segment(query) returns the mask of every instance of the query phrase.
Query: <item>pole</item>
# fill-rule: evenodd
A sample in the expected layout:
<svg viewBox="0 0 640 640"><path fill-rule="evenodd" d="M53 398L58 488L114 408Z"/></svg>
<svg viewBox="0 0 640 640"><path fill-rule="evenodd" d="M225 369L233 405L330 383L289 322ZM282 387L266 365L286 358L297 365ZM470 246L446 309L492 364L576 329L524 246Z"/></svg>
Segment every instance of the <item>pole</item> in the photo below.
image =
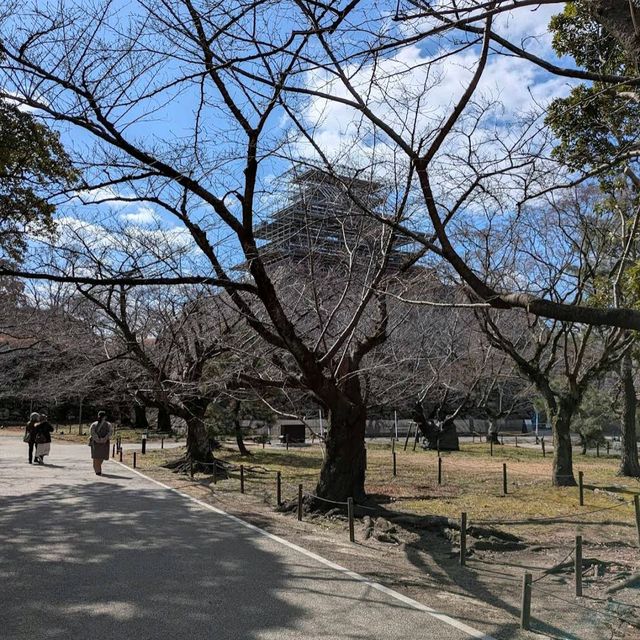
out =
<svg viewBox="0 0 640 640"><path fill-rule="evenodd" d="M299 483L298 488L298 496L297 513L297 517L298 521L302 521L302 511L303 489L303 485Z"/></svg>
<svg viewBox="0 0 640 640"><path fill-rule="evenodd" d="M398 429L397 412L398 411L394 410L394 416L395 436L396 441L398 438Z"/></svg>
<svg viewBox="0 0 640 640"><path fill-rule="evenodd" d="M144 432L142 435L141 446L141 452L143 455L146 454L146 448L147 436Z"/></svg>
<svg viewBox="0 0 640 640"><path fill-rule="evenodd" d="M119 451L119 461L122 462L123 460L123 452L122 447Z"/></svg>
<svg viewBox="0 0 640 640"><path fill-rule="evenodd" d="M321 439L323 436L324 438L324 430L323 419L322 410L320 407L319 412L320 432Z"/></svg>
<svg viewBox="0 0 640 640"><path fill-rule="evenodd" d="M289 438L288 434L285 434L285 438L286 448L287 452L289 449Z"/></svg>
<svg viewBox="0 0 640 640"><path fill-rule="evenodd" d="M492 458L493 454L493 437L492 435L490 442L490 455Z"/></svg>
<svg viewBox="0 0 640 640"><path fill-rule="evenodd" d="M600 456L599 450L600 448L599 442L597 442L596 445L596 457L599 458Z"/></svg>
<svg viewBox="0 0 640 640"><path fill-rule="evenodd" d="M575 595L578 597L582 596L582 536L578 534L575 538Z"/></svg>
<svg viewBox="0 0 640 640"><path fill-rule="evenodd" d="M115 442L112 446L112 458L115 458L116 448Z"/></svg>
<svg viewBox="0 0 640 640"><path fill-rule="evenodd" d="M277 506L281 506L282 502L281 495L281 472L279 471L277 472L276 481L276 496Z"/></svg>
<svg viewBox="0 0 640 640"><path fill-rule="evenodd" d="M637 493L634 497L635 518L638 536L638 542L640 547L640 497Z"/></svg>
<svg viewBox="0 0 640 640"><path fill-rule="evenodd" d="M530 630L530 616L531 596L532 574L525 572L523 578L522 587L521 610L521 623L520 625L523 630Z"/></svg>
<svg viewBox="0 0 640 640"><path fill-rule="evenodd" d="M137 452L134 451L133 454L133 468L135 469L137 466Z"/></svg>
<svg viewBox="0 0 640 640"><path fill-rule="evenodd" d="M348 513L349 529L349 537L351 543L355 542L354 527L354 510L353 497L348 497L347 500Z"/></svg>
<svg viewBox="0 0 640 640"><path fill-rule="evenodd" d="M460 565L465 566L466 548L466 537L467 519L467 515L466 511L461 513L460 536Z"/></svg>
<svg viewBox="0 0 640 640"><path fill-rule="evenodd" d="M81 437L82 433L82 427L83 399L84 398L80 397L79 410L79 418L78 429L78 433Z"/></svg>
<svg viewBox="0 0 640 640"><path fill-rule="evenodd" d="M518 448L518 438L516 434L515 439L515 447Z"/></svg>
<svg viewBox="0 0 640 640"><path fill-rule="evenodd" d="M164 437L161 437L161 449L164 449Z"/></svg>
<svg viewBox="0 0 640 640"><path fill-rule="evenodd" d="M442 485L442 458L438 456L438 485Z"/></svg>
<svg viewBox="0 0 640 640"><path fill-rule="evenodd" d="M506 497L508 491L506 490L508 489L507 484L507 464L503 462L503 493Z"/></svg>
<svg viewBox="0 0 640 640"><path fill-rule="evenodd" d="M411 435L412 427L412 422L410 422L409 425L405 439L404 446L403 450L406 451L407 449L409 439Z"/></svg>
<svg viewBox="0 0 640 640"><path fill-rule="evenodd" d="M584 493L583 472L579 470L579 504L580 506L584 506Z"/></svg>
<svg viewBox="0 0 640 640"><path fill-rule="evenodd" d="M396 455L395 451L392 452L393 464L393 475L394 477L397 476L397 466Z"/></svg>
<svg viewBox="0 0 640 640"><path fill-rule="evenodd" d="M240 465L240 491L243 495L244 493L245 486L244 465Z"/></svg>
<svg viewBox="0 0 640 640"><path fill-rule="evenodd" d="M544 436L541 440L542 451L543 457L546 457L545 443Z"/></svg>

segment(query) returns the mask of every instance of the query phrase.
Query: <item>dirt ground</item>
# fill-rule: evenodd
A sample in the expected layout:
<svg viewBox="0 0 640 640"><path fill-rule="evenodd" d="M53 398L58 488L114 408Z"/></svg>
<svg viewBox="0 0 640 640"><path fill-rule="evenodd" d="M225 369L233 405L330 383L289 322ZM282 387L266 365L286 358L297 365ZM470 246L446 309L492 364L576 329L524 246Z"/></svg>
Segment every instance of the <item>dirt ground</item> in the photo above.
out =
<svg viewBox="0 0 640 640"><path fill-rule="evenodd" d="M617 478L614 458L577 458L576 469L585 472L585 506L579 506L577 488L554 488L549 484L551 457L542 458L539 450L510 447L497 448L491 458L486 445L463 445L463 451L444 455L442 484L437 484L437 454L430 452L397 450L397 476L393 478L390 446L368 445L368 492L373 501L356 510L356 544L349 543L347 520L341 507L322 515L305 512L303 522L298 522L295 510L275 510L275 471L281 471L283 501L294 507L299 482L311 493L322 458L320 447L293 449L252 447L253 456L243 460L228 444L218 456L235 466L230 478L214 484L210 475L196 474L194 479L162 469L161 463L177 455L178 451L156 451L138 457L139 468L153 477L206 501L459 619L499 639L548 637L581 640L640 639L640 580L622 585L640 571L640 551L631 499L640 489L638 480ZM533 575L532 604L532 632L519 631L522 576L526 570ZM576 535L583 535L583 597L575 597L573 552ZM468 521L466 566L459 565L459 516L466 510ZM508 465L508 495L502 495L502 462ZM245 494L240 493L238 465L245 464ZM130 465L133 457L129 452L123 461Z"/></svg>

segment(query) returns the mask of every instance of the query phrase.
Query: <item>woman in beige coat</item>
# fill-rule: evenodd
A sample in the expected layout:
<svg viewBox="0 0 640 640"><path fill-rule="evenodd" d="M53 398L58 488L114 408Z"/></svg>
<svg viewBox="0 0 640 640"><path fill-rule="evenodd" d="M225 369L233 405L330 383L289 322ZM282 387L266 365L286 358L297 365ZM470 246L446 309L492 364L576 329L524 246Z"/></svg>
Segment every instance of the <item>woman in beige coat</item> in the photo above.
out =
<svg viewBox="0 0 640 640"><path fill-rule="evenodd" d="M98 413L98 420L91 424L90 433L91 456L93 461L93 467L97 476L102 474L102 462L109 459L110 439L113 430L111 425L106 419L106 414L103 410Z"/></svg>

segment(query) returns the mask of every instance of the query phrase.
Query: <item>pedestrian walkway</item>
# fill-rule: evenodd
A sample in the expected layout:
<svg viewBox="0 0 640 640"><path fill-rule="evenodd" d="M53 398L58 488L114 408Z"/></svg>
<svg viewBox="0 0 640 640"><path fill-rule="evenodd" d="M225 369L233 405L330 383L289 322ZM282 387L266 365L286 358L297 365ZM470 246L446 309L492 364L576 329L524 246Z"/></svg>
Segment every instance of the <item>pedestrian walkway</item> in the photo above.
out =
<svg viewBox="0 0 640 640"><path fill-rule="evenodd" d="M4 640L127 640L231 640L356 639L379 640L458 640L485 635L467 632L386 593L260 533L223 514L213 512L113 462L105 464L103 477L93 475L87 446L54 444L49 464L43 467L26 464L26 446L18 438L0 437L0 637Z"/></svg>

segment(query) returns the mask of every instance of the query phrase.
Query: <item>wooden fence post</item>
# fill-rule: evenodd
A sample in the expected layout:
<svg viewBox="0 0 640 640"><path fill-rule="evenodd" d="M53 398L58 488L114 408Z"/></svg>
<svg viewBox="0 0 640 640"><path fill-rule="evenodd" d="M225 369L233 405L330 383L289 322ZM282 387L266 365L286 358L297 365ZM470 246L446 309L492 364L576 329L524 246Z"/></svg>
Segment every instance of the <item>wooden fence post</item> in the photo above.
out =
<svg viewBox="0 0 640 640"><path fill-rule="evenodd" d="M575 595L578 597L582 596L582 536L578 534L575 538Z"/></svg>
<svg viewBox="0 0 640 640"><path fill-rule="evenodd" d="M542 451L543 457L546 457L545 443L544 436L541 440Z"/></svg>
<svg viewBox="0 0 640 640"><path fill-rule="evenodd" d="M281 506L282 502L281 495L281 473L282 472L278 471L276 477L276 496L277 506Z"/></svg>
<svg viewBox="0 0 640 640"><path fill-rule="evenodd" d="M137 452L134 451L133 454L133 468L135 469L137 465Z"/></svg>
<svg viewBox="0 0 640 640"><path fill-rule="evenodd" d="M244 465L240 465L240 491L243 495L244 493L245 486Z"/></svg>
<svg viewBox="0 0 640 640"><path fill-rule="evenodd" d="M116 448L115 442L112 447L112 458L115 458Z"/></svg>
<svg viewBox="0 0 640 640"><path fill-rule="evenodd" d="M123 460L123 452L122 447L119 452L119 461L122 462Z"/></svg>
<svg viewBox="0 0 640 640"><path fill-rule="evenodd" d="M302 513L303 491L303 485L299 483L298 488L298 494L297 515L298 521L302 521Z"/></svg>
<svg viewBox="0 0 640 640"><path fill-rule="evenodd" d="M467 515L466 511L461 513L460 536L460 565L464 566L466 558L466 537L467 519Z"/></svg>
<svg viewBox="0 0 640 640"><path fill-rule="evenodd" d="M397 466L396 455L395 451L392 452L393 466L393 475L394 477L397 476Z"/></svg>
<svg viewBox="0 0 640 640"><path fill-rule="evenodd" d="M583 472L579 471L578 475L579 483L579 504L580 506L584 506L584 493Z"/></svg>
<svg viewBox="0 0 640 640"><path fill-rule="evenodd" d="M596 444L596 457L600 458L600 446L598 441Z"/></svg>
<svg viewBox="0 0 640 640"><path fill-rule="evenodd" d="M515 439L515 446L517 449L519 445L518 444L518 438L516 434Z"/></svg>
<svg viewBox="0 0 640 640"><path fill-rule="evenodd" d="M492 458L493 454L493 436L490 441L490 455Z"/></svg>
<svg viewBox="0 0 640 640"><path fill-rule="evenodd" d="M161 437L161 449L164 449L164 437Z"/></svg>
<svg viewBox="0 0 640 640"><path fill-rule="evenodd" d="M610 453L610 443L608 440L606 443L606 451L608 457Z"/></svg>
<svg viewBox="0 0 640 640"><path fill-rule="evenodd" d="M442 485L442 458L438 456L438 485Z"/></svg>
<svg viewBox="0 0 640 640"><path fill-rule="evenodd" d="M638 542L640 547L640 497L637 493L634 497L635 518L638 536Z"/></svg>
<svg viewBox="0 0 640 640"><path fill-rule="evenodd" d="M522 587L521 610L521 623L520 625L523 630L530 630L530 619L531 597L532 574L525 572L523 578Z"/></svg>
<svg viewBox="0 0 640 640"><path fill-rule="evenodd" d="M353 497L348 497L347 500L348 513L349 529L349 537L351 543L355 542L354 525L354 510Z"/></svg>
<svg viewBox="0 0 640 640"><path fill-rule="evenodd" d="M508 488L507 485L507 464L503 462L503 493L506 497Z"/></svg>

